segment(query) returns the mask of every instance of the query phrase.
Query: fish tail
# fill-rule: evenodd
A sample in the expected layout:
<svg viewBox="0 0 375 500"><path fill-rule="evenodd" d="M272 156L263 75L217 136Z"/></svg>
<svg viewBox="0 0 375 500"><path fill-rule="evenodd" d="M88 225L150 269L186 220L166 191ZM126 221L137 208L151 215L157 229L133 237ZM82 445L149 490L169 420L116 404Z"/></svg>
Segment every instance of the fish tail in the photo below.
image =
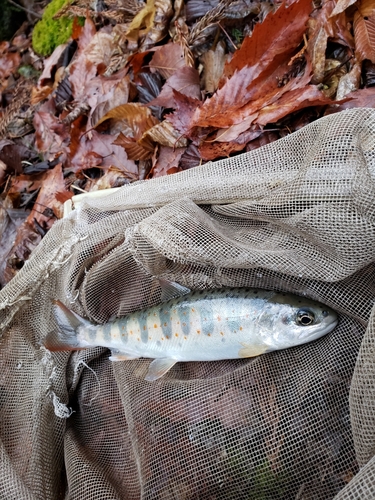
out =
<svg viewBox="0 0 375 500"><path fill-rule="evenodd" d="M86 348L80 342L78 338L78 331L80 327L92 325L92 324L69 309L59 300L53 300L53 313L59 329L49 332L44 340L44 344L47 349L51 351L61 351L76 350Z"/></svg>

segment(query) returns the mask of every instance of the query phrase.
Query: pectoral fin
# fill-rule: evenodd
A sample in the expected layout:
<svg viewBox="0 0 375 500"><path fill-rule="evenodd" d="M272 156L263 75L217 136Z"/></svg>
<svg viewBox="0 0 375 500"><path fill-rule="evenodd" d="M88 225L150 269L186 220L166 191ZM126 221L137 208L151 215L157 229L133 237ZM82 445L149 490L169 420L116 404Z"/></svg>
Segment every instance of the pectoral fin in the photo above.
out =
<svg viewBox="0 0 375 500"><path fill-rule="evenodd" d="M150 363L147 375L146 374L145 380L150 381L154 381L160 378L166 373L174 366L177 361L175 359L167 358L161 358L159 359L155 359Z"/></svg>
<svg viewBox="0 0 375 500"><path fill-rule="evenodd" d="M243 347L239 350L238 355L241 358L248 358L257 356L261 354L263 354L268 351L268 346L264 345L253 345L244 343L240 343Z"/></svg>
<svg viewBox="0 0 375 500"><path fill-rule="evenodd" d="M109 360L114 361L119 361L130 360L139 359L139 357L137 356L127 354L129 353L118 351L120 350L111 349L112 354L109 358Z"/></svg>

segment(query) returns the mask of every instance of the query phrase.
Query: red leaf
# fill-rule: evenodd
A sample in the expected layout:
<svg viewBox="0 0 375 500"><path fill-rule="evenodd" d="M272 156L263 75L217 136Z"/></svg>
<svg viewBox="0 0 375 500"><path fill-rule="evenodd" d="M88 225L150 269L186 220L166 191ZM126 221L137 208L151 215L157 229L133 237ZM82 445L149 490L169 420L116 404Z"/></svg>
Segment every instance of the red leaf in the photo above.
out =
<svg viewBox="0 0 375 500"><path fill-rule="evenodd" d="M236 51L232 59L225 67L225 76L229 77L246 66L254 68L253 78L257 77L261 72L265 68L271 64L275 57L282 55L284 58L288 58L290 53L301 43L307 20L309 15L312 10L312 2L309 0L297 0L288 7L285 2L274 12L269 13L263 22L256 25L251 37L246 37L240 49Z"/></svg>
<svg viewBox="0 0 375 500"><path fill-rule="evenodd" d="M45 153L45 159L54 159L59 154L65 152L69 138L68 130L66 126L59 122L55 116L48 112L39 111L35 113L33 122L35 129L35 137L36 145L39 151Z"/></svg>
<svg viewBox="0 0 375 500"><path fill-rule="evenodd" d="M149 102L147 106L161 106L169 108L174 107L174 101L173 90L192 98L200 100L201 98L199 75L196 69L188 66L184 66L176 71L165 83L158 97Z"/></svg>

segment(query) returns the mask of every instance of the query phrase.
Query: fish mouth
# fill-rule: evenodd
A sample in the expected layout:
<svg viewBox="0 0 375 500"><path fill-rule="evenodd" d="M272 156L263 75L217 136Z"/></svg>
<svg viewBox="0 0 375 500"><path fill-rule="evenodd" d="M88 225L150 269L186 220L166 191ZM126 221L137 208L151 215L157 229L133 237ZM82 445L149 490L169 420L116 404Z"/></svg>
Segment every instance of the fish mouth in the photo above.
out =
<svg viewBox="0 0 375 500"><path fill-rule="evenodd" d="M325 320L324 324L320 324L319 327L315 326L310 328L314 330L313 331L309 330L308 326L305 331L304 329L299 336L299 339L305 339L309 338L312 340L315 338L319 338L319 337L329 333L330 332L336 327L338 323L338 319L337 317L333 317L329 321Z"/></svg>

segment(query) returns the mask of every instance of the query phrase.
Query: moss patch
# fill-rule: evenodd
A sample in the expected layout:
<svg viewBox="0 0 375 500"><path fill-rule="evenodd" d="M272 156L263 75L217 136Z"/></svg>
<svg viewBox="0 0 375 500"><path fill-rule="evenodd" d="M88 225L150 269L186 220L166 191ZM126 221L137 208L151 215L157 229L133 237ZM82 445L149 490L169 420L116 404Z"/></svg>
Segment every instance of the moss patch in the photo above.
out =
<svg viewBox="0 0 375 500"><path fill-rule="evenodd" d="M39 55L47 56L51 54L57 46L66 42L70 37L72 33L72 29L73 19L65 17L55 20L52 17L68 2L65 0L53 0L46 8L43 15L42 20L37 23L33 31L32 40L33 48Z"/></svg>

